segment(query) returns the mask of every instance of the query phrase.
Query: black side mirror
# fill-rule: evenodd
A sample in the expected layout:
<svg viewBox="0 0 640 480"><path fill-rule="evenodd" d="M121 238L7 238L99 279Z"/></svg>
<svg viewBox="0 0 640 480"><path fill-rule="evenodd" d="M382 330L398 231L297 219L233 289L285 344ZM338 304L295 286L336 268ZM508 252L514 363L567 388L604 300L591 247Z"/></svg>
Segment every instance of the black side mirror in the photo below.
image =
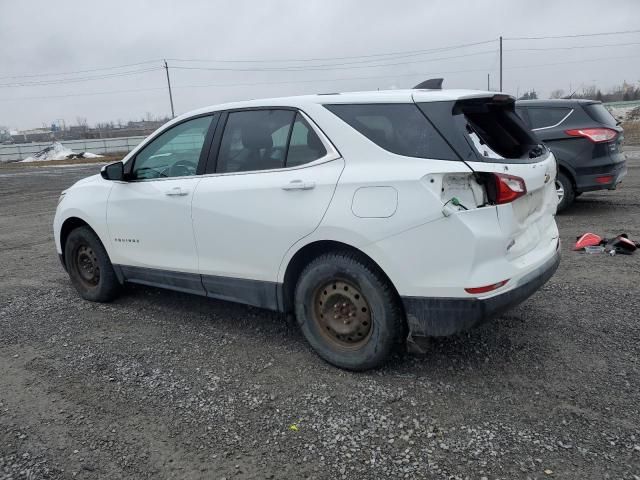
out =
<svg viewBox="0 0 640 480"><path fill-rule="evenodd" d="M124 167L123 163L119 161L119 162L112 163L102 167L101 171L101 175L103 179L115 181L120 181L124 180Z"/></svg>

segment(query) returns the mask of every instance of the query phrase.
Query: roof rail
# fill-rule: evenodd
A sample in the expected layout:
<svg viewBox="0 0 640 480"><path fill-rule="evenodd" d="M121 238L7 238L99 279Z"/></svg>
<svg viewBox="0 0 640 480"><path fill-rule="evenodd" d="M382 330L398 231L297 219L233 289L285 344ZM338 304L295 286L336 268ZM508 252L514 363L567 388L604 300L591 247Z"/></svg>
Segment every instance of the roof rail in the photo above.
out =
<svg viewBox="0 0 640 480"><path fill-rule="evenodd" d="M424 81L412 88L416 89L430 89L441 90L442 88L443 78L432 78L434 79L429 79Z"/></svg>

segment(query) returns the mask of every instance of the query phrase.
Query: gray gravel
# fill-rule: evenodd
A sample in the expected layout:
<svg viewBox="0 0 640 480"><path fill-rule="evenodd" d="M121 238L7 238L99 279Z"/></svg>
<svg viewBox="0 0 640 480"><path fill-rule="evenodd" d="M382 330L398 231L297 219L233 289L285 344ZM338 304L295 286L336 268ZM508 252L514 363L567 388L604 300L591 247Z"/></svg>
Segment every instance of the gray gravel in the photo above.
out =
<svg viewBox="0 0 640 480"><path fill-rule="evenodd" d="M97 166L61 168L0 167L0 479L117 478L317 479L422 478L462 479L565 478L640 479L640 328L639 253L631 257L586 256L569 250L577 235L589 230L609 236L624 231L640 239L640 151L632 151L628 179L619 191L584 194L567 214L558 218L563 241L563 261L555 277L529 301L493 322L464 335L431 341L426 355L397 358L383 370L362 374L347 373L325 364L308 347L298 331L275 314L248 307L144 287L130 287L120 300L104 306L79 300L55 256L51 227L58 192L78 179L97 170Z"/></svg>

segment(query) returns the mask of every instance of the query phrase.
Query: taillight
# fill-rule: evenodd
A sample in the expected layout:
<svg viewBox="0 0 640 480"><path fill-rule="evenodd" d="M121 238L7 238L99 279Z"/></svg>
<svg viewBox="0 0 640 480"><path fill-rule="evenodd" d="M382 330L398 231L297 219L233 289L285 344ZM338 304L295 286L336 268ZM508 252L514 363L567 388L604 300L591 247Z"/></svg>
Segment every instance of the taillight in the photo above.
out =
<svg viewBox="0 0 640 480"><path fill-rule="evenodd" d="M493 175L495 179L496 193L495 204L504 204L509 203L523 196L527 193L525 182L523 178L511 175L499 173L494 173Z"/></svg>
<svg viewBox="0 0 640 480"><path fill-rule="evenodd" d="M586 128L584 129L573 129L564 131L566 134L572 136L582 137L586 138L595 143L607 142L615 138L617 134L617 131L607 128Z"/></svg>

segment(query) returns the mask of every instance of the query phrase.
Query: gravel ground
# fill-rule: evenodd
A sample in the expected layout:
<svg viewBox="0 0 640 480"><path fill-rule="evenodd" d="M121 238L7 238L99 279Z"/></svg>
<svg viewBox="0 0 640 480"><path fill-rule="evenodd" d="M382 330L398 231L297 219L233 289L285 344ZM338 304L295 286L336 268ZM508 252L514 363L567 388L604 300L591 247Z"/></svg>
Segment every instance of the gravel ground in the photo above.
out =
<svg viewBox="0 0 640 480"><path fill-rule="evenodd" d="M0 168L0 479L13 478L215 478L219 479L308 478L324 479L415 478L577 478L640 479L640 293L638 288L640 253L630 257L587 256L569 250L577 235L590 230L606 236L625 231L640 239L640 150L629 152L629 176L618 191L585 194L558 220L563 242L561 268L544 288L521 306L485 326L459 336L431 341L426 354L395 359L385 369L363 374L348 373L325 364L309 349L300 333L275 314L243 306L144 287L130 287L121 299L105 306L82 301L73 290L55 255L51 225L58 192L78 179L96 171L96 166Z"/></svg>

